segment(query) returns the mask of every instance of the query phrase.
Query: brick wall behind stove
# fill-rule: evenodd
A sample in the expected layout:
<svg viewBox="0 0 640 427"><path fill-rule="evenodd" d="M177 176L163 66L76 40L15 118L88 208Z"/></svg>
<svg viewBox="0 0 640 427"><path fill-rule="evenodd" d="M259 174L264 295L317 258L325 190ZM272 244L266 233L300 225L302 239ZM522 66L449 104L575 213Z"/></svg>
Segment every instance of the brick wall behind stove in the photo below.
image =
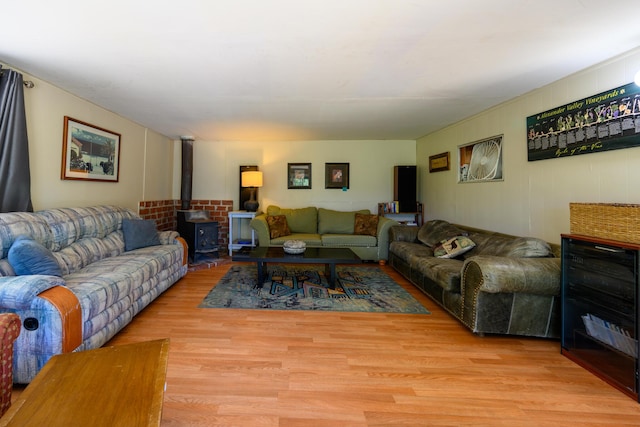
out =
<svg viewBox="0 0 640 427"><path fill-rule="evenodd" d="M157 201L143 201L139 202L139 215L144 219L152 219L156 221L157 226L160 231L177 230L177 210L181 209L181 204L180 200L159 200ZM228 212L233 210L233 200L192 200L190 209L197 210L205 210L209 212L211 219L218 222L218 238L221 248L220 253L226 253L225 249L228 245L229 233L229 229Z"/></svg>
<svg viewBox="0 0 640 427"><path fill-rule="evenodd" d="M220 253L226 253L225 249L227 248L229 240L229 227L228 212L233 211L233 200L191 200L191 209L198 210L204 210L209 211L211 220L218 221L218 239L221 246Z"/></svg>
<svg viewBox="0 0 640 427"><path fill-rule="evenodd" d="M158 200L156 201L145 201L139 202L139 215L144 219L151 219L155 220L158 230L161 231L177 230L177 222L176 211L180 205L180 201L172 200Z"/></svg>

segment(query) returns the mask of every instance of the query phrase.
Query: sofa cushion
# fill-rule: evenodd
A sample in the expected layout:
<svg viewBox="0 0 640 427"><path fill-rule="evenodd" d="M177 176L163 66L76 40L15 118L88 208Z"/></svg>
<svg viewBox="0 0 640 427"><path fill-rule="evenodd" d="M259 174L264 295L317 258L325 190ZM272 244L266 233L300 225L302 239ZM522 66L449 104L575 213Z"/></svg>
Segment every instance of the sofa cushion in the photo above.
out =
<svg viewBox="0 0 640 427"><path fill-rule="evenodd" d="M275 246L282 246L286 241L291 240L298 240L302 241L309 247L318 247L322 246L322 241L320 235L315 233L293 233L289 235L271 239L270 245Z"/></svg>
<svg viewBox="0 0 640 427"><path fill-rule="evenodd" d="M67 247L80 240L87 238L102 238L114 232L121 230L122 219L140 219L137 215L129 209L115 206L94 206L90 207L60 208L37 212L49 224L53 237L53 241L50 249L55 252Z"/></svg>
<svg viewBox="0 0 640 427"><path fill-rule="evenodd" d="M267 215L285 215L289 229L293 233L310 233L312 234L317 233L317 209L314 207L299 208L295 209L282 208L272 205L267 208Z"/></svg>
<svg viewBox="0 0 640 427"><path fill-rule="evenodd" d="M273 239L280 237L292 235L288 225L285 215L268 215L266 218L269 228L270 238Z"/></svg>
<svg viewBox="0 0 640 427"><path fill-rule="evenodd" d="M130 219L122 219L122 228L125 245L125 251L152 246L160 245L160 241L154 220Z"/></svg>
<svg viewBox="0 0 640 427"><path fill-rule="evenodd" d="M318 208L318 234L325 234L329 233L338 234L353 234L354 232L355 217L356 213L369 214L369 210L351 211L339 211L321 208Z"/></svg>
<svg viewBox="0 0 640 427"><path fill-rule="evenodd" d="M552 251L550 245L545 241L541 239L530 237L516 237L508 247L508 252L503 256L518 258L547 257L552 256Z"/></svg>
<svg viewBox="0 0 640 427"><path fill-rule="evenodd" d="M439 286L446 291L460 294L461 284L461 272L464 261L457 259L443 259L434 257L411 255L409 264L412 270L419 271L420 274Z"/></svg>
<svg viewBox="0 0 640 427"><path fill-rule="evenodd" d="M19 236L11 246L8 253L8 260L16 275L43 275L62 276L62 271L52 252L35 240L24 236Z"/></svg>
<svg viewBox="0 0 640 427"><path fill-rule="evenodd" d="M432 248L443 241L458 236L465 236L469 234L466 231L462 230L454 225L442 220L432 220L425 223L420 229L417 236L419 241Z"/></svg>
<svg viewBox="0 0 640 427"><path fill-rule="evenodd" d="M379 219L378 215L355 213L354 234L361 235L368 235L376 237L377 235L377 230Z"/></svg>
<svg viewBox="0 0 640 427"><path fill-rule="evenodd" d="M377 243L377 239L374 237L366 235L346 234L323 234L321 237L323 246L328 247L375 247Z"/></svg>
<svg viewBox="0 0 640 427"><path fill-rule="evenodd" d="M476 244L476 248L466 255L486 255L516 258L549 257L553 255L550 245L546 242L540 239L531 237L513 237L489 235L478 233L473 233L470 237Z"/></svg>
<svg viewBox="0 0 640 427"><path fill-rule="evenodd" d="M450 239L445 240L433 248L434 256L441 258L454 258L467 252L474 248L475 244L472 240L465 236L457 236Z"/></svg>
<svg viewBox="0 0 640 427"><path fill-rule="evenodd" d="M389 248L389 253L393 253L397 257L401 259L407 263L409 263L412 256L425 257L433 257L433 249L428 247L422 243L418 243L402 241L391 241Z"/></svg>

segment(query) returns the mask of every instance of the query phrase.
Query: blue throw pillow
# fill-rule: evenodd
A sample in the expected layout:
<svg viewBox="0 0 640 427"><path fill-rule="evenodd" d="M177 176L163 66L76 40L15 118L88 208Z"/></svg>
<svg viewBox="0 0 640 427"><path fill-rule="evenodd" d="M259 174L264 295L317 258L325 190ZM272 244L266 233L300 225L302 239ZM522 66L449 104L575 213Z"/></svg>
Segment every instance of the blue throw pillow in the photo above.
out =
<svg viewBox="0 0 640 427"><path fill-rule="evenodd" d="M43 275L62 276L62 272L60 267L51 251L33 239L23 236L19 236L14 242L10 248L8 254L8 261L17 275Z"/></svg>
<svg viewBox="0 0 640 427"><path fill-rule="evenodd" d="M161 244L154 220L128 219L123 219L122 224L122 230L124 235L125 251L127 251Z"/></svg>

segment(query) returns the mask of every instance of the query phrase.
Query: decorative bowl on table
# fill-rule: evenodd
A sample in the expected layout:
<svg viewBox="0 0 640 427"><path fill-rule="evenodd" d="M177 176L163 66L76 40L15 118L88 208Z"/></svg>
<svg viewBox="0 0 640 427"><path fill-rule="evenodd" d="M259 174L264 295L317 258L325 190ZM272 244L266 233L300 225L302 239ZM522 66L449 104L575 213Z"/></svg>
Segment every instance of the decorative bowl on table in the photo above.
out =
<svg viewBox="0 0 640 427"><path fill-rule="evenodd" d="M298 240L289 240L284 242L283 247L285 253L292 254L301 254L305 252L306 248L306 243L302 241Z"/></svg>

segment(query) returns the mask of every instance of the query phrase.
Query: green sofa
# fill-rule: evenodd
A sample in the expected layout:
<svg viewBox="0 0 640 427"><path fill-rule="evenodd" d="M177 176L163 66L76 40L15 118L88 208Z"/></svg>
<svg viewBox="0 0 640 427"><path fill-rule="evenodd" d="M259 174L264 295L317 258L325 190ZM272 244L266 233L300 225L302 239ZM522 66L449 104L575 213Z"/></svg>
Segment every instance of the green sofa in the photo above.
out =
<svg viewBox="0 0 640 427"><path fill-rule="evenodd" d="M432 220L425 223L421 228L400 226L390 228L389 264L416 286L459 320L475 334L498 334L558 338L560 334L560 297L561 267L560 246L530 237L519 237L450 223L440 220ZM459 244L460 251L469 251L447 258L437 256L441 247L440 242L449 240L460 235L471 240L475 246L463 247Z"/></svg>
<svg viewBox="0 0 640 427"><path fill-rule="evenodd" d="M388 258L389 228L400 224L398 222L381 216L378 217L377 231L375 236L354 233L356 213L371 215L370 210L348 211L339 211L321 208L311 207L289 209L272 205L267 208L265 213L256 216L250 223L251 228L256 231L259 246L282 246L286 240L300 240L305 242L308 247L348 247L362 259L368 261L386 262ZM271 236L267 216L284 215L290 234L273 238Z"/></svg>

